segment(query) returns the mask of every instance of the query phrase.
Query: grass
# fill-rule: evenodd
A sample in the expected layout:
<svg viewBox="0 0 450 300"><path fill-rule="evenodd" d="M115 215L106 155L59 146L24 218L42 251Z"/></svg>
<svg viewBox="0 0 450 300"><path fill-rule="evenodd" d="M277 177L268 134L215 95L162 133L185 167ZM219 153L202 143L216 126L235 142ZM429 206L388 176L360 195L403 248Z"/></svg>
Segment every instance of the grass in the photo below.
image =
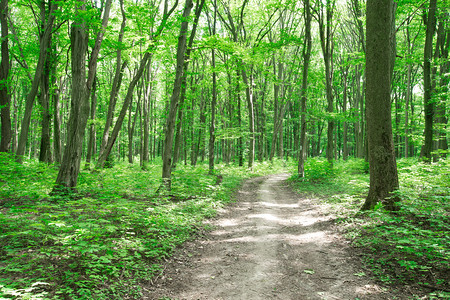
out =
<svg viewBox="0 0 450 300"><path fill-rule="evenodd" d="M64 197L49 197L57 172L57 168L33 161L27 161L22 165L15 163L12 157L2 154L0 168L0 299L139 299L141 295L140 285L161 272L160 261L170 255L177 246L196 235L202 227L202 220L215 215L217 209L233 199L233 194L244 178L278 172L283 168L281 162L256 164L251 172L244 167L217 165L215 173L221 175L221 180L215 175L208 175L207 165L193 167L179 165L173 174L172 191L168 193L156 193L160 184L161 162L157 161L147 166L145 172L137 166L118 162L111 168L95 173L83 170L79 177L78 193Z"/></svg>
<svg viewBox="0 0 450 300"><path fill-rule="evenodd" d="M293 184L300 192L312 194L322 199L323 203L329 207L337 217L337 221L345 231L348 238L352 240L354 246L359 248L365 263L375 277L382 282L400 286L409 285L429 299L450 298L450 285L448 279L450 252L450 217L450 158L436 163L426 164L417 162L417 159L399 159L398 164L400 187L397 193L401 200L399 212L394 213L386 212L380 204L374 211L361 213L359 210L369 189L369 178L367 165L363 160L351 159L345 162L341 161L336 162L334 168L330 167L327 162L321 159L310 159L306 168L311 173L307 172L305 178L291 177Z"/></svg>

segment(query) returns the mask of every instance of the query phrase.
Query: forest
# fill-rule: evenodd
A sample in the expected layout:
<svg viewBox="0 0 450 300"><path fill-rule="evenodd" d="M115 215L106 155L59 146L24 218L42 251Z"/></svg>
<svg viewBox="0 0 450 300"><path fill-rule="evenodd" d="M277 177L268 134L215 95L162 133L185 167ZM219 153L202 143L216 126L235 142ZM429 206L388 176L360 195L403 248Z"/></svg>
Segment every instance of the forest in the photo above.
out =
<svg viewBox="0 0 450 300"><path fill-rule="evenodd" d="M449 299L450 219L449 97L450 75L450 0L132 0L0 0L1 51L0 74L1 135L0 140L0 299L142 299L149 284L163 272L162 263L182 244L208 230L203 220L216 216L218 210L235 202L235 194L245 179L289 172L288 184L300 194L314 197L330 210L343 234L359 252L368 277L394 289L410 286L411 299Z"/></svg>

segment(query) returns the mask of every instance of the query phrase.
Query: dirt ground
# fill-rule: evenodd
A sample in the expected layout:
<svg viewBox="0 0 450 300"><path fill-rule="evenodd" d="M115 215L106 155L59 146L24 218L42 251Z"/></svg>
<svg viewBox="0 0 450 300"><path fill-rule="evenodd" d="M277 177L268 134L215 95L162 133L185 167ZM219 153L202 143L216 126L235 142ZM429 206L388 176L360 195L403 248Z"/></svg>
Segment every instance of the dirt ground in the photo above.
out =
<svg viewBox="0 0 450 300"><path fill-rule="evenodd" d="M154 283L144 289L145 295L143 299L247 299L404 299L408 297L391 292L380 286L364 275L358 260L352 255L351 248L337 232L332 220L332 216L326 213L315 199L309 199L293 192L286 182L288 174L283 174L256 178L246 181L237 195L237 202L221 211L218 217L209 221L215 229L199 239L185 244L167 264L163 273Z"/></svg>

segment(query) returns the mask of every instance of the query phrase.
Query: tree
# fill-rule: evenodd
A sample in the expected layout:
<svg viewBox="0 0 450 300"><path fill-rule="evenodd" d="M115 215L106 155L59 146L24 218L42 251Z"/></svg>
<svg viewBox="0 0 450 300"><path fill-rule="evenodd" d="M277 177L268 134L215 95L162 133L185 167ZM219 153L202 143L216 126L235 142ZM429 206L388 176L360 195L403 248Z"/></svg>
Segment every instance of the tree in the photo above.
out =
<svg viewBox="0 0 450 300"><path fill-rule="evenodd" d="M430 0L428 15L424 14L424 22L426 26L426 33L424 49L423 70L424 98L424 113L425 117L424 142L420 157L425 159L430 162L431 160L431 153L433 149L433 129L434 107L434 103L432 97L432 84L431 67L432 57L433 37L435 33L436 23L436 12L437 0Z"/></svg>
<svg viewBox="0 0 450 300"><path fill-rule="evenodd" d="M96 165L96 169L100 169L103 168L107 158L111 152L113 146L119 134L129 106L131 105L133 96L134 90L137 84L141 78L143 74L147 64L150 60L152 55L153 50L156 48L158 38L159 38L166 26L168 20L178 5L178 0L174 3L170 10L168 10L168 0L165 0L164 10L162 19L155 33L153 34L151 39L152 41L149 46L146 50L144 55L140 61L139 66L130 83L128 87L126 95L121 109L119 115L115 124L112 132L106 143L101 151Z"/></svg>
<svg viewBox="0 0 450 300"><path fill-rule="evenodd" d="M309 64L312 46L311 31L311 23L310 0L304 0L305 31L305 41L303 47L303 65L301 95L301 120L300 143L300 150L298 160L298 174L300 177L304 177L304 164L306 157L306 105L307 95L308 73Z"/></svg>
<svg viewBox="0 0 450 300"><path fill-rule="evenodd" d="M8 11L8 0L0 0L0 14L1 36L1 52L0 75L0 89L1 129L0 152L5 152L9 151L12 137L10 107L11 97L9 89L9 79L10 63L9 59L8 36L8 23L7 19Z"/></svg>
<svg viewBox="0 0 450 300"><path fill-rule="evenodd" d="M97 64L100 50L104 35L109 19L109 14L112 0L107 0L105 5L101 27L97 35L88 65L89 68L87 78L85 69L87 48L88 44L87 25L85 21L81 16L86 10L86 6L85 2L80 2L77 8L77 20L71 25L71 35L72 85L72 89L71 110L69 119L67 140L60 169L59 170L53 193L64 193L70 190L75 190L77 183L80 168L83 142L90 108L90 98L97 70Z"/></svg>
<svg viewBox="0 0 450 300"><path fill-rule="evenodd" d="M323 4L320 0L319 4L320 8L317 12L317 19L319 23L319 31L321 46L325 68L326 91L327 105L327 111L330 115L329 116L327 131L327 145L326 154L327 160L331 163L334 159L335 154L334 137L334 133L335 123L332 115L334 111L333 96L333 60L334 44L333 40L334 30L332 27L333 16L335 11L335 0L326 0L325 11L326 16L324 16L324 9Z"/></svg>
<svg viewBox="0 0 450 300"><path fill-rule="evenodd" d="M28 138L28 133L31 120L31 115L35 100L38 90L42 75L47 61L48 53L48 49L50 45L53 28L55 17L54 12L58 9L58 4L52 1L50 5L49 16L43 30L42 34L40 38L39 58L38 63L36 67L34 77L32 82L31 89L28 94L26 100L24 117L23 117L21 129L16 153L18 162L21 162L23 160L23 156L25 152L26 143Z"/></svg>
<svg viewBox="0 0 450 300"><path fill-rule="evenodd" d="M215 68L216 68L215 57L215 50L213 47L211 54L211 66L213 73L212 91L211 112L210 131L209 129L210 134L209 141L209 174L213 174L214 170L214 159L215 141L216 137L215 132L216 107L217 99L217 76ZM211 24L209 24L210 32L212 36L216 36L217 5L216 0L214 0L214 14L212 28L212 33L211 30Z"/></svg>
<svg viewBox="0 0 450 300"><path fill-rule="evenodd" d="M187 38L188 20L193 4L193 0L186 0L183 15L183 20L181 24L180 33L178 39L177 53L176 72L174 85L172 95L170 101L169 113L167 118L165 132L165 137L163 159L163 163L162 178L167 189L170 190L171 175L173 142L174 132L181 88L182 77L185 58Z"/></svg>
<svg viewBox="0 0 450 300"><path fill-rule="evenodd" d="M392 48L391 40L394 34L392 30L393 6L392 0L367 0L366 33L366 86L367 130L370 171L370 186L369 193L362 208L363 210L372 209L381 200L388 209L394 209L395 199L391 194L399 187L392 131L390 92L391 90L391 62Z"/></svg>

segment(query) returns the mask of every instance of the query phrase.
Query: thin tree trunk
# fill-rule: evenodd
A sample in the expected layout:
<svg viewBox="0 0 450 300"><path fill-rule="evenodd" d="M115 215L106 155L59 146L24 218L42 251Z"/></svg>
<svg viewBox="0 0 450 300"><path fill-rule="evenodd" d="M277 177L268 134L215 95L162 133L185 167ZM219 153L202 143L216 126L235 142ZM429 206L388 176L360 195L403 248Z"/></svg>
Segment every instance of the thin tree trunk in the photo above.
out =
<svg viewBox="0 0 450 300"><path fill-rule="evenodd" d="M27 141L31 118L32 111L39 86L41 78L47 59L48 55L48 51L50 44L53 27L53 23L55 19L54 13L57 8L57 2L51 2L50 6L49 15L48 19L45 25L42 36L40 40L40 52L38 62L35 71L34 78L32 82L31 89L26 98L25 109L24 116L22 122L17 149L16 153L18 162L22 162L25 149Z"/></svg>
<svg viewBox="0 0 450 300"><path fill-rule="evenodd" d="M96 94L98 81L97 78L94 81L91 96L90 115L89 134L87 150L86 161L85 168L89 169L93 154L95 153L96 132L95 121L96 112L97 100L97 92Z"/></svg>
<svg viewBox="0 0 450 300"><path fill-rule="evenodd" d="M247 73L245 69L246 65L243 63L243 68L241 72L244 84L246 85L246 96L248 112L249 122L249 143L248 164L248 168L252 168L254 159L255 139L254 129L255 127L254 107L253 90L252 86L253 82L252 74L250 74L250 82L248 76L247 78Z"/></svg>
<svg viewBox="0 0 450 300"><path fill-rule="evenodd" d="M450 40L450 26L442 21L440 21L439 26L437 43L439 44L440 54L440 61L441 61L439 73L440 73L440 80L438 90L439 88L440 101L437 105L436 110L436 122L438 125L439 130L437 134L437 149L442 151L440 156L445 158L447 156L446 151L448 150L447 135L446 133L448 120L446 116L446 107L448 99L448 85L450 81L449 76L444 75L449 72L450 66L449 56Z"/></svg>
<svg viewBox="0 0 450 300"><path fill-rule="evenodd" d="M53 132L54 136L53 137L54 159L55 163L59 165L62 161L61 140L61 136L60 113L60 91L63 83L61 79L59 86L54 92L52 99L53 99ZM56 83L56 75L55 73L51 75L54 77L53 82Z"/></svg>
<svg viewBox="0 0 450 300"><path fill-rule="evenodd" d="M434 104L432 98L432 90L431 67L432 55L433 37L435 32L436 22L436 12L437 0L430 0L429 8L427 17L424 17L426 28L426 33L424 51L423 77L424 87L424 105L425 125L424 134L425 138L420 157L427 160L429 163L431 160L431 154L433 147L433 128L434 108Z"/></svg>
<svg viewBox="0 0 450 300"><path fill-rule="evenodd" d="M305 39L303 51L303 67L302 78L301 101L301 120L300 143L300 151L298 157L298 175L303 178L305 174L304 163L306 160L307 151L306 150L306 109L307 93L308 73L311 51L312 47L311 30L311 23L310 0L304 0L305 14Z"/></svg>
<svg viewBox="0 0 450 300"><path fill-rule="evenodd" d="M193 4L192 0L186 0L183 15L183 21L181 24L180 33L178 38L177 55L176 72L174 86L170 102L169 114L168 114L165 131L165 137L163 159L163 165L162 176L165 186L169 191L171 188L171 174L173 142L174 132L181 86L186 49L188 22L187 20L190 14Z"/></svg>
<svg viewBox="0 0 450 300"><path fill-rule="evenodd" d="M215 51L216 50L212 49L211 54L211 67L213 71L212 77L213 77L212 93L211 110L211 116L209 132L210 133L209 140L209 173L211 176L214 172L214 163L215 139L216 139L215 132L215 123L217 96L217 83L215 67L216 67L215 62ZM214 14L212 34L214 36L216 33L216 15L217 13L216 0L214 0Z"/></svg>
<svg viewBox="0 0 450 300"><path fill-rule="evenodd" d="M189 64L191 50L195 37L199 19L205 2L205 0L201 0L197 2L195 13L195 17L185 55L180 95L179 106L177 120L175 136L174 152L173 156L172 167L174 169L179 159L181 145L182 135L183 116L184 110L184 103L186 94L187 84L187 72Z"/></svg>
<svg viewBox="0 0 450 300"><path fill-rule="evenodd" d="M168 19L175 9L178 3L177 0L169 11L164 13L163 19L160 24L157 30L153 36L153 43L147 48L143 57L140 62L139 68L130 83L128 87L127 93L123 104L115 125L111 134L102 152L100 152L98 160L96 165L96 169L100 169L104 167L105 162L111 151L118 136L128 109L131 103L134 90L144 71L144 70L152 55L152 51L156 46L155 41L161 34L166 24ZM165 1L167 4L167 0Z"/></svg>

